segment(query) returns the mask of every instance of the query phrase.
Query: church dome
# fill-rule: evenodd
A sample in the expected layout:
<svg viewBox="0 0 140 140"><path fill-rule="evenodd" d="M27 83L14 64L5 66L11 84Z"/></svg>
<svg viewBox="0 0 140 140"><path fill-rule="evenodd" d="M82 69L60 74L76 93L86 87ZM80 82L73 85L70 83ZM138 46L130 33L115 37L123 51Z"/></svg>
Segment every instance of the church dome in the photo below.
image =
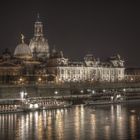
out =
<svg viewBox="0 0 140 140"><path fill-rule="evenodd" d="M48 53L49 51L49 47L47 39L46 39L43 37L35 37L33 38L32 38L30 42L29 47L31 50L31 52L36 52L37 54L42 53Z"/></svg>
<svg viewBox="0 0 140 140"><path fill-rule="evenodd" d="M22 34L22 43L16 46L18 47L15 48L14 55L15 57L23 59L28 59L32 58L32 54L30 49L28 45L25 43L24 42L24 37Z"/></svg>
<svg viewBox="0 0 140 140"><path fill-rule="evenodd" d="M30 41L29 48L30 48L32 53L34 57L41 58L41 59L44 58L42 59L49 57L49 49L48 40L44 37L43 30L43 24L40 19L39 15L38 14L37 19L34 25L34 36Z"/></svg>

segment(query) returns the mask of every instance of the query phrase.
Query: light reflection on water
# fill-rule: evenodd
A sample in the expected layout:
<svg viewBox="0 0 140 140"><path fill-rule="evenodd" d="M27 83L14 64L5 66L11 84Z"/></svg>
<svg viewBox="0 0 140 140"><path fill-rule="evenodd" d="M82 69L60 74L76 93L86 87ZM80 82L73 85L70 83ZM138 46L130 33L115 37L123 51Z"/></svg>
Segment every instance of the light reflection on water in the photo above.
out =
<svg viewBox="0 0 140 140"><path fill-rule="evenodd" d="M101 139L109 140L130 139L134 140L136 139L140 139L140 102L139 104L119 105L92 106L88 106L84 107L83 105L78 106L74 106L71 108L60 109L36 112L22 113L4 114L0 114L0 140L40 140L44 139L51 140L86 140L84 139L93 140L103 140Z"/></svg>

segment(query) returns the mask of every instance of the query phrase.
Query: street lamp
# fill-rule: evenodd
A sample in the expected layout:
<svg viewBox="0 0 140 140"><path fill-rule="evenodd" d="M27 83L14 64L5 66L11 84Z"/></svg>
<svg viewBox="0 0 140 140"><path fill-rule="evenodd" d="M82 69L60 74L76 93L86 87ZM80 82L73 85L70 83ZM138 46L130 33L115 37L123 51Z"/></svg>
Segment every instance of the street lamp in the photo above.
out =
<svg viewBox="0 0 140 140"><path fill-rule="evenodd" d="M107 92L105 91L107 90L103 89L103 93Z"/></svg>
<svg viewBox="0 0 140 140"><path fill-rule="evenodd" d="M90 92L91 90L92 89L87 89L87 92Z"/></svg>
<svg viewBox="0 0 140 140"><path fill-rule="evenodd" d="M24 80L21 78L18 80L21 82Z"/></svg>
<svg viewBox="0 0 140 140"><path fill-rule="evenodd" d="M111 97L111 101L113 101L114 97L112 95Z"/></svg>
<svg viewBox="0 0 140 140"><path fill-rule="evenodd" d="M130 81L131 80L132 83L134 79L131 77Z"/></svg>
<svg viewBox="0 0 140 140"><path fill-rule="evenodd" d="M124 87L123 92L126 92L126 89Z"/></svg>
<svg viewBox="0 0 140 140"><path fill-rule="evenodd" d="M95 94L95 90L92 90L92 94Z"/></svg>
<svg viewBox="0 0 140 140"><path fill-rule="evenodd" d="M20 97L23 101L24 97L24 92L22 90L20 93Z"/></svg>
<svg viewBox="0 0 140 140"><path fill-rule="evenodd" d="M84 93L83 89L82 91L81 89L80 93Z"/></svg>
<svg viewBox="0 0 140 140"><path fill-rule="evenodd" d="M39 76L38 81L40 82L42 80Z"/></svg>
<svg viewBox="0 0 140 140"><path fill-rule="evenodd" d="M42 80L40 76L38 79L38 83L41 83Z"/></svg>
<svg viewBox="0 0 140 140"><path fill-rule="evenodd" d="M21 91L20 93L20 97L23 101L24 97L25 99L27 95L27 92Z"/></svg>
<svg viewBox="0 0 140 140"><path fill-rule="evenodd" d="M58 92L57 90L53 92L55 93L53 94L56 94L57 96Z"/></svg>
<svg viewBox="0 0 140 140"><path fill-rule="evenodd" d="M22 83L23 82L23 78L21 77L20 76L19 82Z"/></svg>

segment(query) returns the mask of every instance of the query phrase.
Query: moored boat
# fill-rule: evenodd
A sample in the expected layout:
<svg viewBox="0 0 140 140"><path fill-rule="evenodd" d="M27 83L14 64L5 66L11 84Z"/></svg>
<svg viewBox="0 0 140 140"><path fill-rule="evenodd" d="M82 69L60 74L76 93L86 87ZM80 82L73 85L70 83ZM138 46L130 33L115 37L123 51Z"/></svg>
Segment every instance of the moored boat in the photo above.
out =
<svg viewBox="0 0 140 140"><path fill-rule="evenodd" d="M31 98L27 97L27 92L23 91L21 91L20 94L20 98L18 98L18 100L17 104L14 104L14 102L9 103L9 104L8 108L6 104L1 107L0 105L0 113L4 113L19 112L24 112L33 111L42 110L63 108L67 108L72 106L72 102L66 101L61 99L49 98L45 98L43 99L35 97ZM9 101L5 99L3 105L5 102L5 101Z"/></svg>
<svg viewBox="0 0 140 140"><path fill-rule="evenodd" d="M65 108L73 106L72 105L72 103L67 101L54 99L49 99L43 104L41 109L45 110L46 109L52 109Z"/></svg>
<svg viewBox="0 0 140 140"><path fill-rule="evenodd" d="M23 102L22 100L22 103L20 107L21 110L25 112L28 111L35 111L40 109L41 107L39 104L39 103L32 101L28 100L24 100Z"/></svg>
<svg viewBox="0 0 140 140"><path fill-rule="evenodd" d="M98 105L111 104L125 103L128 101L126 100L125 96L121 96L121 94L114 94L114 96L111 96L109 100L104 100L100 99L96 100L91 99L93 100L87 100L84 102L86 106L87 105Z"/></svg>

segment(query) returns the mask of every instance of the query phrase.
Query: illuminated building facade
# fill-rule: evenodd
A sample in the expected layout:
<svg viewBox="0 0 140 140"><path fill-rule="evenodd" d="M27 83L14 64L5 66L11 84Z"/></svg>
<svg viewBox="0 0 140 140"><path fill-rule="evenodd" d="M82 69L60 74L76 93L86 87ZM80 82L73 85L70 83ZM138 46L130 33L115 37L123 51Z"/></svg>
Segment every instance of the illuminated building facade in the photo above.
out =
<svg viewBox="0 0 140 140"><path fill-rule="evenodd" d="M116 82L123 81L124 79L124 72L125 70L124 65L124 61L122 60L121 59L119 55L112 57L107 60L107 62L102 62L98 59L95 59L93 55L91 54L89 54L85 56L83 61L81 62L70 62L67 57L65 59L62 52L59 53L54 50L53 50L48 61L48 69L49 73L55 76L56 76L56 82L84 82L88 81L93 82L99 81L100 82Z"/></svg>
<svg viewBox="0 0 140 140"><path fill-rule="evenodd" d="M37 19L34 25L34 36L31 40L29 44L29 47L31 51L33 56L40 59L45 59L49 57L49 49L48 40L44 37L43 30L43 24L40 19L39 15L38 14Z"/></svg>
<svg viewBox="0 0 140 140"><path fill-rule="evenodd" d="M126 68L125 71L125 81L128 82L140 82L140 68L136 67L138 68Z"/></svg>
<svg viewBox="0 0 140 140"><path fill-rule="evenodd" d="M69 61L69 59L64 57L62 51L59 52L54 49L53 48L51 52L48 44L48 40L44 37L43 30L43 24L40 20L39 15L34 25L34 36L30 41L29 45L24 42L24 35L21 36L21 43L16 47L13 55L7 50L1 55L0 60L0 83L3 84L19 84L17 83L23 84L30 83L45 84L48 82L55 82L57 83L62 82L60 83L69 82L84 82L88 81L93 82L99 81L97 82L114 82L123 81L125 77L124 70L125 70L124 66L124 62L119 55L112 57L109 58L106 62L102 62L98 59L97 59L91 54L86 55L83 60L84 61L74 62Z"/></svg>

